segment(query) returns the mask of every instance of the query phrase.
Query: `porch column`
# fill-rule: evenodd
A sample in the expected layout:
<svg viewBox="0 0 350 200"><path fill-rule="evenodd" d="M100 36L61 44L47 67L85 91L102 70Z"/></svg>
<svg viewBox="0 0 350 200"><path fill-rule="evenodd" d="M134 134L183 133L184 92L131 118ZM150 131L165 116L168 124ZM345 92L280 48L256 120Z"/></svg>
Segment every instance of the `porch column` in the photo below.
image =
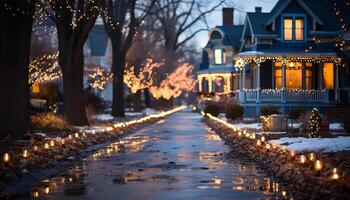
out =
<svg viewBox="0 0 350 200"><path fill-rule="evenodd" d="M257 101L258 103L261 102L261 90L260 75L260 63L257 63L256 74L257 74L256 78L257 76L256 80L257 78L257 84L256 82L257 86L257 91L258 89L257 94Z"/></svg>
<svg viewBox="0 0 350 200"><path fill-rule="evenodd" d="M304 62L301 64L303 65L302 68L302 89L305 90L306 88L306 63Z"/></svg>
<svg viewBox="0 0 350 200"><path fill-rule="evenodd" d="M198 88L199 92L202 92L203 90L203 85L202 87L203 81L203 77L202 76L198 76Z"/></svg>
<svg viewBox="0 0 350 200"><path fill-rule="evenodd" d="M286 91L286 61L282 61L282 83L281 98L281 102L286 102L285 96L287 95L285 95Z"/></svg>
<svg viewBox="0 0 350 200"><path fill-rule="evenodd" d="M333 81L335 81L334 85L335 89L335 100L336 102L340 102L340 96L339 81L339 69L337 64L334 64L334 76L335 80Z"/></svg>
<svg viewBox="0 0 350 200"><path fill-rule="evenodd" d="M323 64L318 64L318 70L319 68L318 72L319 71L318 76L319 80L318 78L318 89L321 90L323 89Z"/></svg>
<svg viewBox="0 0 350 200"><path fill-rule="evenodd" d="M228 91L225 91L229 93L230 93L232 89L231 88L231 77L232 79L231 75L226 77L226 81L227 87L226 87Z"/></svg>
<svg viewBox="0 0 350 200"><path fill-rule="evenodd" d="M242 89L245 89L245 84L246 80L245 75L246 77L246 72L245 67L241 70L243 70L242 75Z"/></svg>
<svg viewBox="0 0 350 200"><path fill-rule="evenodd" d="M213 78L209 76L208 79L208 93L211 93L213 90L212 79Z"/></svg>

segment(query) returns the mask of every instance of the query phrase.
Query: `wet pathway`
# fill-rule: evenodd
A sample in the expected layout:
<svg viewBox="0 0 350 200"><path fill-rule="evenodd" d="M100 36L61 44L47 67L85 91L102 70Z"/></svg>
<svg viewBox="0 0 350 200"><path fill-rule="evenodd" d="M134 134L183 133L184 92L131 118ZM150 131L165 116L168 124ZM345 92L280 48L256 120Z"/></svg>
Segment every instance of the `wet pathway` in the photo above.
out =
<svg viewBox="0 0 350 200"><path fill-rule="evenodd" d="M33 189L30 197L34 198L53 199L57 200L64 199L97 199L154 200L221 199L275 199L281 195L281 187L268 178L254 166L241 164L240 160L226 160L225 153L231 151L219 137L209 130L202 122L199 114L184 111L174 114L166 119L143 129L121 141L112 144L88 157L84 161L73 166L60 176L42 181L42 187Z"/></svg>

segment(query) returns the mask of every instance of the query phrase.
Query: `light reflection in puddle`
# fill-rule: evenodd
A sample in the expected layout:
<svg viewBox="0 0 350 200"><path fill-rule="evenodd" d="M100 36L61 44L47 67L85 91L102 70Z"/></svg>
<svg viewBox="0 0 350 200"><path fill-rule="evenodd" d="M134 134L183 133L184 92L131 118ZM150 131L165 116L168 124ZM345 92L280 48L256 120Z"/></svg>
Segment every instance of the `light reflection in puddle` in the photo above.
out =
<svg viewBox="0 0 350 200"><path fill-rule="evenodd" d="M227 163L222 160L219 160L221 157L218 156L223 154L223 152L200 152L199 155L199 160L205 162L209 164L223 164Z"/></svg>
<svg viewBox="0 0 350 200"><path fill-rule="evenodd" d="M209 134L205 136L204 139L204 140L209 141L221 141L221 139L218 135L214 134Z"/></svg>

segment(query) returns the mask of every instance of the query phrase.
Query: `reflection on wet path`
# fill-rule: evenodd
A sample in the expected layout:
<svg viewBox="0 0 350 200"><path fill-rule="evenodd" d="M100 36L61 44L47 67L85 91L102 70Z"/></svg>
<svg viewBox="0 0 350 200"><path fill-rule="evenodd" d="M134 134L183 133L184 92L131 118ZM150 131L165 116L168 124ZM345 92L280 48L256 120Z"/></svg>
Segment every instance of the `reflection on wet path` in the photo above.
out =
<svg viewBox="0 0 350 200"><path fill-rule="evenodd" d="M81 162L69 168L66 172L57 177L42 181L41 187L32 189L30 197L34 199L117 199L139 200L192 199L279 199L288 198L288 194L280 184L266 177L262 171L249 164L243 164L238 160L228 160L225 154L231 150L220 138L202 124L200 115L188 112L180 112L169 117L165 120L147 127L133 135L111 144L104 148L96 151Z"/></svg>

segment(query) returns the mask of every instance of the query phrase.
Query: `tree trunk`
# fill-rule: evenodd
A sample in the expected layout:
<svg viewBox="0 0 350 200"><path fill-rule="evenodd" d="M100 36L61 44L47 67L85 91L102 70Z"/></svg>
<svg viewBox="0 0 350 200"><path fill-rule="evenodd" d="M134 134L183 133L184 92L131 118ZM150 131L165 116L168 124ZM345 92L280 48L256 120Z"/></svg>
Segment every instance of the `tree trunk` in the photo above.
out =
<svg viewBox="0 0 350 200"><path fill-rule="evenodd" d="M144 92L145 104L147 108L150 108L151 106L151 99L149 89L145 89Z"/></svg>
<svg viewBox="0 0 350 200"><path fill-rule="evenodd" d="M133 94L133 110L136 112L142 111L142 107L141 96L141 90L138 90L137 92Z"/></svg>
<svg viewBox="0 0 350 200"><path fill-rule="evenodd" d="M65 63L63 67L63 78L64 100L64 114L65 118L69 123L73 125L80 126L87 125L88 121L86 116L84 100L83 76L84 70L83 63L84 65L83 49L83 45L77 43L73 41L66 55Z"/></svg>
<svg viewBox="0 0 350 200"><path fill-rule="evenodd" d="M20 12L16 12L15 9L8 11L4 8L3 1L0 5L0 25L1 29L0 34L0 92L1 96L0 101L0 138L9 135L13 138L19 138L26 134L29 123L29 89L28 78L31 34L32 30L32 22L34 11L34 3L26 2L28 6L26 10L30 14L23 14ZM13 8L19 7L18 3L15 1L4 1Z"/></svg>
<svg viewBox="0 0 350 200"><path fill-rule="evenodd" d="M118 45L114 44L112 50L112 62L113 82L113 93L112 112L112 116L117 117L125 117L124 104L124 84L123 80L124 76L125 61L125 57L123 57L121 53L121 49L120 45Z"/></svg>

